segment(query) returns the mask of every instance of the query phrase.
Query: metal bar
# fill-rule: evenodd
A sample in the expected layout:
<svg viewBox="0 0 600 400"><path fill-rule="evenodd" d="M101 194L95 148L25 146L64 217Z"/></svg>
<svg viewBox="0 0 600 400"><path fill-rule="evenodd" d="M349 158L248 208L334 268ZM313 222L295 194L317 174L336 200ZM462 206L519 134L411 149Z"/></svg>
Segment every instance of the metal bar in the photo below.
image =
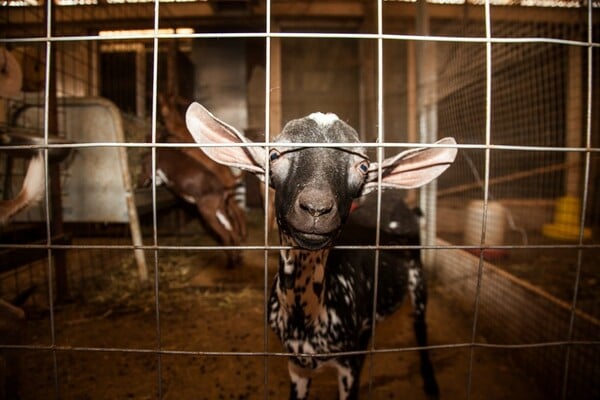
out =
<svg viewBox="0 0 600 400"><path fill-rule="evenodd" d="M51 42L53 26L53 18L54 6L53 2L47 2L45 7L46 33L46 55L44 97L44 119L43 123L44 131L44 142L47 143L51 128L49 119L49 115L51 111L50 104L50 99L52 87L52 71L53 43ZM47 271L48 293L48 299L50 319L51 348L56 347L56 332L54 303L53 278L52 248L48 248L47 256L48 264ZM50 176L48 151L46 150L45 158L46 162L45 169L45 179L46 223L46 232L48 245L52 245L51 203L51 199L48 193L51 188L49 181ZM58 363L56 351L52 349L52 355L54 390L54 397L59 400L60 396L58 370Z"/></svg>
<svg viewBox="0 0 600 400"><path fill-rule="evenodd" d="M501 344L482 342L470 342L436 345L388 348L359 351L336 352L315 354L309 353L298 353L299 357L320 358L330 358L334 356L344 356L414 352L421 349L434 350L479 348L488 349L523 349L536 348L559 347L567 345L588 346L595 346L600 345L600 341L588 340L568 341L551 341L522 344ZM0 345L1 349L20 350L36 350L62 352L92 352L105 353L148 354L194 356L206 356L257 357L255 356L289 358L290 354L286 352L256 352L234 351L229 352L215 351L174 350L164 349L158 350L149 348L142 348L96 347L70 346L58 345L54 346L42 345Z"/></svg>
<svg viewBox="0 0 600 400"><path fill-rule="evenodd" d="M432 42L509 44L527 43L538 44L542 43L550 44L599 48L600 43L544 37L512 38L496 38L449 36L390 34L357 33L334 33L324 32L320 33L310 32L270 32L269 34L261 32L224 33L188 33L125 34L117 36L78 35L47 38L41 36L22 38L0 38L0 43L29 43L44 42L48 39L52 42L113 41L117 38L124 41L128 40L135 41L157 38L162 39L214 39L237 38L278 38L351 39L390 40Z"/></svg>
<svg viewBox="0 0 600 400"><path fill-rule="evenodd" d="M270 219L269 218L270 213L275 211L269 210L270 206L270 193L269 186L266 181L263 187L264 192L263 197L264 221L263 225L264 233L264 247L263 260L264 264L263 283L264 310L263 349L266 354L268 354L269 338L269 311L268 307L269 303L269 279L268 264ZM265 141L267 144L264 148L265 154L264 158L268 161L268 155L270 150L268 144L271 138L271 86L272 62L271 64L272 41L271 10L271 0L266 0L266 31L265 44L266 46L265 57ZM263 360L263 374L264 396L265 400L269 398L268 384L269 358L265 356ZM265 169L265 177L269 176L270 170L270 165L266 162ZM281 56L277 57L279 63L277 68L281 69ZM279 42L277 51L279 52L281 44ZM277 75L280 80L280 74L278 70ZM279 103L277 109L281 112ZM281 97L277 95L277 100Z"/></svg>
<svg viewBox="0 0 600 400"><path fill-rule="evenodd" d="M136 249L151 250L164 250L168 251L183 250L188 250L192 251L197 250L211 251L216 250L234 250L236 249L254 251L271 250L288 250L294 248L290 246L274 245L248 245L232 246L210 245L193 246L153 245L138 246L134 245L80 245L72 244L68 245L58 244L49 245L35 244L0 244L0 249L6 248L11 249L41 249L100 250L104 249L113 250L132 250ZM336 249L353 250L367 249L368 250L394 250L417 249L437 250L446 249L468 250L483 249L500 249L511 250L534 249L585 249L589 250L598 248L599 244L563 244L541 245L532 244L522 245L453 245L411 245L337 245L332 247Z"/></svg>
<svg viewBox="0 0 600 400"><path fill-rule="evenodd" d="M492 36L491 29L490 0L485 0L485 19L486 43L486 88L485 111L486 115L485 120L485 142L488 147L491 142L492 80L492 43L490 40ZM487 224L487 217L489 194L490 166L490 148L485 148L484 186L483 188L484 196L484 204L482 222L481 246L485 245L485 240ZM484 251L480 252L475 295L472 331L471 341L474 343L476 339L478 323L480 298L484 261ZM467 393L467 400L471 397L475 350L472 346L469 353L469 359Z"/></svg>
<svg viewBox="0 0 600 400"><path fill-rule="evenodd" d="M471 150L493 150L539 152L563 152L600 153L600 147L577 147L510 145L478 144L457 144L453 145L429 143L406 143L402 142L374 143L343 143L343 148L392 148L396 149L407 148L453 148ZM92 142L90 143L85 143L34 145L7 145L0 147L0 151L9 150L66 148L74 149L83 148L116 147L133 148L198 148L198 144L194 143L154 143L132 142L128 143L108 142ZM313 142L309 143L277 144L277 148L298 148L296 149L317 147L324 148L341 148L339 143L326 143ZM272 143L262 142L254 142L250 143L228 144L202 144L202 147L263 147L272 145Z"/></svg>
<svg viewBox="0 0 600 400"><path fill-rule="evenodd" d="M586 147L590 149L592 141L592 110L593 66L593 50L591 44L587 50L587 85L585 129ZM583 249L577 249L577 260L575 278L573 289L572 302L570 307L571 312L567 336L569 342L573 340L575 321L577 314L577 304L580 287L582 269L583 265ZM584 184L582 199L582 207L579 226L579 233L578 244L583 244L584 239L586 212L589 193L591 161L591 153L585 153L584 176L583 180ZM569 343L566 347L565 363L563 373L562 391L561 395L563 400L569 398L568 389L572 344ZM592 31L593 27L592 12L592 2L588 0L588 42L592 44ZM570 77L572 72L568 71Z"/></svg>
<svg viewBox="0 0 600 400"><path fill-rule="evenodd" d="M378 35L377 42L377 129L377 143L384 143L384 123L383 112L384 106L383 97L383 41L382 37L383 32L382 9L383 7L382 0L377 0L377 31ZM371 315L372 324L371 329L371 342L369 356L369 398L372 394L373 373L375 362L373 352L376 348L376 338L377 302L379 287L378 282L380 253L379 249L376 249L374 260L373 297ZM382 167L384 156L383 147L377 147L378 175L378 179L377 183L378 187L377 194L376 227L375 244L377 248L380 244L381 212L382 198L381 194L382 176Z"/></svg>
<svg viewBox="0 0 600 400"><path fill-rule="evenodd" d="M574 318L587 315L576 307L582 267L582 255L584 251L598 248L598 244L585 244L582 237L589 189L591 155L599 153L600 148L592 148L591 135L592 95L592 51L600 48L600 44L592 41L592 5L588 2L589 24L587 41L568 40L540 37L504 38L492 37L491 30L492 19L489 0L485 2L486 37L444 37L428 35L393 35L383 34L382 0L377 1L377 33L336 33L272 32L271 1L266 2L266 28L264 32L226 33L163 34L159 32L159 1L154 1L154 33L119 36L120 41L153 39L152 143L126 143L106 142L57 145L47 144L47 138L50 131L49 94L50 61L46 67L46 80L44 128L45 144L36 146L6 146L6 150L27 148L46 150L54 148L89 148L118 147L123 150L130 148L149 148L152 152L152 169L156 171L156 149L163 147L199 147L195 144L156 143L158 47L162 40L178 39L264 38L266 46L265 118L266 136L264 143L230 145L240 147L261 146L268 152L273 124L270 118L271 110L272 63L271 54L275 39L297 38L371 40L377 42L377 107L378 135L375 143L348 145L343 147L363 147L376 149L379 161L383 158L383 149L427 147L438 147L434 144L400 143L386 143L384 138L383 91L383 43L387 40L445 43L472 43L486 45L486 113L485 144L460 144L452 147L485 151L484 204L484 221L486 216L490 185L503 178L490 179L490 155L497 151L553 152L561 153L570 152L585 154L585 181L579 239L577 244L539 245L511 245L491 246L485 244L486 228L485 221L482 228L480 245L468 246L458 245L388 246L380 245L379 228L374 246L335 246L341 249L376 250L375 279L378 273L379 250L416 248L426 250L453 249L578 249L578 255L573 297L570 307L571 317L567 340L521 344L498 344L477 342L480 292L486 289L482 285L483 259L480 255L477 290L471 340L465 343L454 343L424 347L431 350L461 348L470 350L468 393L470 397L474 367L474 353L476 349L528 349L566 346L567 352L564 372L563 399L567 396L570 351L575 346L599 345L598 341L573 341ZM264 357L264 397L268 398L269 357L289 357L288 352L268 352L268 316L269 276L267 266L269 251L291 248L269 245L269 227L267 218L269 191L265 186L265 204L264 239L262 245L224 246L173 246L160 244L158 238L156 189L154 184L152 191L153 245L62 245L51 242L51 228L47 221L48 244L32 245L0 245L0 249L46 249L50 265L53 252L74 249L85 249L154 251L154 287L156 312L155 316L157 344L156 348L106 348L61 346L56 344L51 269L49 276L51 345L16 346L4 345L0 347L13 350L34 350L49 351L53 353L55 396L60 397L57 352L108 352L154 354L159 359L157 373L159 398L163 396L161 359L162 355L201 356L232 356ZM188 351L162 349L160 325L159 270L159 250L207 251L224 249L255 250L264 251L264 345L262 351L240 352ZM492 143L491 132L492 86L492 50L494 44L554 44L588 49L587 115L586 128L587 141L585 146L558 146L496 145ZM46 21L48 35L31 38L0 39L0 43L45 43L48 61L53 59L52 51L57 44L85 41L96 43L115 39L115 36L70 36L58 37L51 34L53 24L49 15ZM304 356L317 358L335 355L369 354L371 362L369 388L371 393L373 372L373 355L417 351L421 347L406 347L378 349L376 345L376 329L373 325L371 347L364 351L311 355ZM330 143L293 144L294 147L340 147ZM381 226L381 195L378 193L376 226ZM548 169L554 170L555 166L537 168L534 173L541 173ZM53 5L49 1L45 7L51 14ZM377 299L377 286L373 297ZM46 198L47 210L50 201ZM46 221L52 220L47 214ZM205 145L210 147L223 145ZM565 305L564 301L555 299Z"/></svg>

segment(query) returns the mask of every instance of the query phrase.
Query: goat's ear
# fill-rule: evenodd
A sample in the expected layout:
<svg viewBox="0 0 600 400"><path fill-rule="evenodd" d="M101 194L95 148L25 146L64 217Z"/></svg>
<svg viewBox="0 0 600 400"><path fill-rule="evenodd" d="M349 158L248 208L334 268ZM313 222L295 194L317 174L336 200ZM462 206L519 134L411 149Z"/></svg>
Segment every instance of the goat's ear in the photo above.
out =
<svg viewBox="0 0 600 400"><path fill-rule="evenodd" d="M188 129L196 142L207 155L216 162L222 164L233 167L242 169L256 174L259 178L264 180L265 164L265 156L263 147L247 146L236 146L236 145L252 143L233 127L220 120L211 114L208 110L198 103L193 102L188 108L186 114L186 124ZM207 144L224 146L203 146Z"/></svg>
<svg viewBox="0 0 600 400"><path fill-rule="evenodd" d="M455 159L457 152L456 147L442 147L443 146L452 146L456 145L456 141L452 138L444 138L436 142L440 147L420 148L407 150L393 157L384 160L381 165L382 173L382 180L381 184L382 188L395 188L410 189L419 187L424 185L436 178L448 168ZM379 169L378 163L372 163L361 195L363 195L377 189L378 185L377 180L378 169Z"/></svg>

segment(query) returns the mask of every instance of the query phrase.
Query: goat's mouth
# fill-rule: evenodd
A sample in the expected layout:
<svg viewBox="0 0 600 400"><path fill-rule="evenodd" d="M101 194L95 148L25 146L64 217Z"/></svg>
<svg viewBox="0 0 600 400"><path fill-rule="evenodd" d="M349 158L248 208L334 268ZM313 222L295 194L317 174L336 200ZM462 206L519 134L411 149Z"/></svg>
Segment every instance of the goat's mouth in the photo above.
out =
<svg viewBox="0 0 600 400"><path fill-rule="evenodd" d="M281 232L291 240L294 246L308 250L319 250L332 245L340 230L341 225L336 223L316 223L306 218L302 220L284 219L278 219L278 224Z"/></svg>
<svg viewBox="0 0 600 400"><path fill-rule="evenodd" d="M326 234L309 233L301 232L294 232L292 236L297 246L305 249L312 250L318 250L323 248L329 246L332 240L335 235L330 233Z"/></svg>

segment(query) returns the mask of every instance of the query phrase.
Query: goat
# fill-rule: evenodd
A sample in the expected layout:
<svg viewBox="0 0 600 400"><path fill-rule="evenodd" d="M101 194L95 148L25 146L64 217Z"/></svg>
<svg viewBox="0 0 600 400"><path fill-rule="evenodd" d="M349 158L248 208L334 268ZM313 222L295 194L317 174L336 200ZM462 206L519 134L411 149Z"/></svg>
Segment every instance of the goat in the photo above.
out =
<svg viewBox="0 0 600 400"><path fill-rule="evenodd" d="M4 225L10 221L10 219L23 210L32 206L39 202L43 197L45 190L45 182L44 161L42 152L38 152L30 160L24 180L20 191L17 196L12 199L4 200L0 201L0 226Z"/></svg>
<svg viewBox="0 0 600 400"><path fill-rule="evenodd" d="M428 149L410 149L379 164L370 161L354 129L333 114L314 113L306 117L288 122L274 141L267 156L265 149L254 146L232 127L217 119L197 102L188 107L186 118L188 128L198 144L221 144L227 147L208 146L201 149L217 162L251 171L269 183L275 190L275 210L282 246L278 272L274 280L268 305L268 321L291 355L287 368L291 379L290 399L307 399L312 372L325 364L337 368L339 399L357 399L360 373L365 356L336 354L350 352L366 352L373 322L374 278L374 250L345 251L333 248L349 215L353 200L381 187L413 188L426 184L441 174L454 160L457 152L454 139L444 138ZM376 310L378 318L387 315L399 306L407 286L412 298L419 302L415 307L415 327L419 344L426 344L425 301L420 261L412 255L396 259L397 252L385 251L380 264ZM436 398L439 390L427 352L424 348L421 354L425 393ZM302 146L302 143L327 143L327 146ZM266 175L268 161L270 176Z"/></svg>
<svg viewBox="0 0 600 400"><path fill-rule="evenodd" d="M158 97L162 119L166 129L160 140L171 143L195 143L186 126L183 116L178 110L177 103L183 101L183 99L178 99L176 96L167 94L159 94ZM217 176L224 186L228 188L234 188L238 183L237 179L229 168L214 161L208 157L201 151L195 148L184 147L179 150L193 158L216 176Z"/></svg>
<svg viewBox="0 0 600 400"><path fill-rule="evenodd" d="M236 203L233 190L224 186L222 181L204 165L186 153L176 148L156 148L156 166L157 184L163 183L176 195L187 202L195 205L200 215L210 232L214 234L221 244L228 246L238 246L246 235L246 226L243 213ZM152 164L151 153L144 155L143 164L143 171L139 178L139 186L149 186L152 181ZM228 260L227 267L232 268L241 263L240 251L235 250L226 250Z"/></svg>
<svg viewBox="0 0 600 400"><path fill-rule="evenodd" d="M184 119L178 109L178 104L189 104L183 99L171 94L158 94L158 101L163 121L167 130L168 134L164 139L168 142L176 142L193 143L194 141L187 128ZM238 180L231 172L229 168L215 162L201 151L197 149L188 147L181 149L190 156L196 159L207 167L221 179L225 186L232 187L238 184ZM273 228L275 219L273 212L272 194L269 200L271 201L267 208L268 212L269 229ZM261 181L260 190L263 202L265 201L263 184Z"/></svg>

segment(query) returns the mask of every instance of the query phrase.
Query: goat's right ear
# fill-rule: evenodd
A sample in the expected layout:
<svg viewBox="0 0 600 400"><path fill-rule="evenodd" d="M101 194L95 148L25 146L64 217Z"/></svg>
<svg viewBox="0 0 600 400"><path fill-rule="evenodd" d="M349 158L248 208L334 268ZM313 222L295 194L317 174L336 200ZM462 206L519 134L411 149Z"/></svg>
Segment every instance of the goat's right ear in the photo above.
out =
<svg viewBox="0 0 600 400"><path fill-rule="evenodd" d="M243 146L243 144L251 144L252 142L246 138L238 131L233 127L215 117L204 107L198 103L194 102L188 108L186 114L186 124L188 129L196 142L207 155L216 162L222 164L251 172L257 175L259 179L264 180L265 168L265 152L262 147L250 146ZM222 146L202 146L207 144L212 145L224 145Z"/></svg>
<svg viewBox="0 0 600 400"><path fill-rule="evenodd" d="M381 187L388 188L410 189L419 187L424 185L436 178L448 168L455 160L457 154L456 141L452 138L448 137L435 142L440 147L421 148L417 148L404 151L393 157L384 160L381 166L382 172ZM378 188L377 176L379 167L377 163L371 163L365 184L362 191L361 196Z"/></svg>

